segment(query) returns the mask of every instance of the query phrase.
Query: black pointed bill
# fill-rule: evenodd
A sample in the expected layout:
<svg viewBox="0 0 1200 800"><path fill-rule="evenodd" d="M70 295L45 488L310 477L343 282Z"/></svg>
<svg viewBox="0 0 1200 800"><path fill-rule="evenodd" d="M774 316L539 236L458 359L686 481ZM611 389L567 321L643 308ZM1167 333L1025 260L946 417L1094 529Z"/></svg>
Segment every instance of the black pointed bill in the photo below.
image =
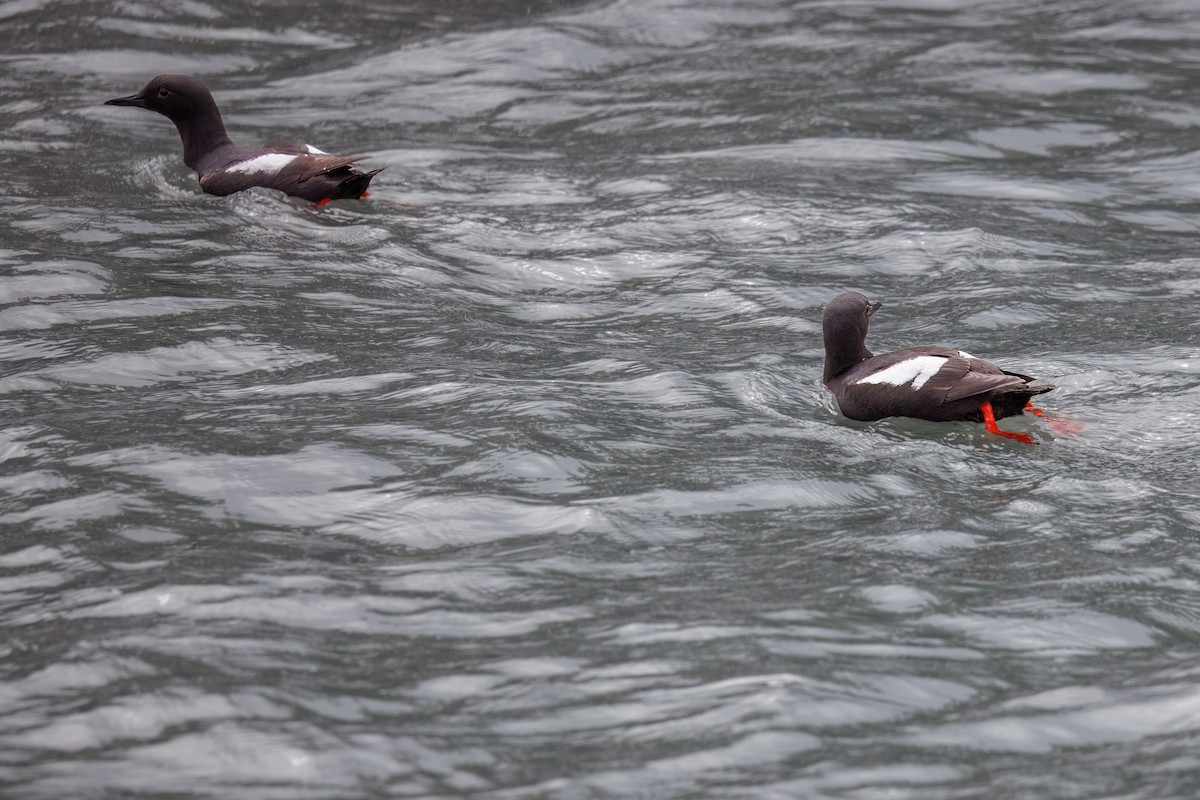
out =
<svg viewBox="0 0 1200 800"><path fill-rule="evenodd" d="M107 105L122 106L145 107L145 102L143 97L139 94L135 94L129 96L116 98L108 100L103 104Z"/></svg>
<svg viewBox="0 0 1200 800"><path fill-rule="evenodd" d="M869 304L867 313L868 317L872 315L881 308L883 304L880 302L877 302Z"/></svg>

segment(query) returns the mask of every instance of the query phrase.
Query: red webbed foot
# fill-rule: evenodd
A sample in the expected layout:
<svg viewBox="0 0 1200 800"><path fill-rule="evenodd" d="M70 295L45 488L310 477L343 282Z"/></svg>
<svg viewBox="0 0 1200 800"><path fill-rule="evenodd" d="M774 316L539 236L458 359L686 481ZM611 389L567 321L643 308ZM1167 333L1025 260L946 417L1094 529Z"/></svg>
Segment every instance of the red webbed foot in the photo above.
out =
<svg viewBox="0 0 1200 800"><path fill-rule="evenodd" d="M999 429L994 415L994 411L990 401L986 401L981 404L981 410L983 417L986 430L991 433L1016 440L1028 444L1036 444L1031 435L1005 431Z"/></svg>
<svg viewBox="0 0 1200 800"><path fill-rule="evenodd" d="M1030 402L1024 407L1025 411L1045 420L1054 431L1063 436L1073 436L1079 434L1084 428L1083 424L1072 419L1055 416L1042 409L1036 407Z"/></svg>

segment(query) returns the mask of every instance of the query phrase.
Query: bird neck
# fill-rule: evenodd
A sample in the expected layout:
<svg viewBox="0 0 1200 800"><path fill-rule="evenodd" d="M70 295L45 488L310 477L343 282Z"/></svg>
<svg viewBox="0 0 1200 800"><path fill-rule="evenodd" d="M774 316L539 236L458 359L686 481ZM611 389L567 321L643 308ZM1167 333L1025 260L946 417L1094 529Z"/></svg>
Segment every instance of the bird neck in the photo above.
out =
<svg viewBox="0 0 1200 800"><path fill-rule="evenodd" d="M831 380L860 362L873 357L872 353L865 347L865 336L852 336L842 337L832 336L827 332L825 336L825 344L826 356L825 360L823 382L827 383Z"/></svg>
<svg viewBox="0 0 1200 800"><path fill-rule="evenodd" d="M185 121L173 120L182 138L185 165L197 172L200 164L205 156L217 149L231 143L226 131L220 114L214 103L209 108Z"/></svg>

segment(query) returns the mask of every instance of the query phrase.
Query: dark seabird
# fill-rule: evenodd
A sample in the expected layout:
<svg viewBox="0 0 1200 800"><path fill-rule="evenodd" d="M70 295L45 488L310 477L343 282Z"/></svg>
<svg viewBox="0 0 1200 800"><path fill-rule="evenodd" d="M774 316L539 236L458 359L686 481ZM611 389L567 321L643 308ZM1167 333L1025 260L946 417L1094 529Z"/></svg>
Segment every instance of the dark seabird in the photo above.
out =
<svg viewBox="0 0 1200 800"><path fill-rule="evenodd" d="M1028 410L1040 417L1042 411L1033 407L1029 398L1052 390L1054 386L1030 386L1033 378L1004 370L961 350L937 346L912 347L875 356L865 346L869 318L880 306L859 293L847 292L835 297L825 309L823 319L825 350L824 383L835 397L842 414L854 420L871 421L887 417L910 417L934 421L958 421L983 422L989 432L1028 443L1034 443L1030 435L999 430L996 420L1019 415Z"/></svg>
<svg viewBox="0 0 1200 800"><path fill-rule="evenodd" d="M107 105L142 107L163 114L175 124L182 139L185 164L198 174L201 188L208 193L222 196L254 187L267 187L320 204L331 200L365 198L370 180L381 170L365 172L355 165L365 157L331 155L310 145L290 142L274 143L261 147L235 146L228 137L219 111L208 88L198 79L189 76L168 74L154 77L139 93L106 101Z"/></svg>

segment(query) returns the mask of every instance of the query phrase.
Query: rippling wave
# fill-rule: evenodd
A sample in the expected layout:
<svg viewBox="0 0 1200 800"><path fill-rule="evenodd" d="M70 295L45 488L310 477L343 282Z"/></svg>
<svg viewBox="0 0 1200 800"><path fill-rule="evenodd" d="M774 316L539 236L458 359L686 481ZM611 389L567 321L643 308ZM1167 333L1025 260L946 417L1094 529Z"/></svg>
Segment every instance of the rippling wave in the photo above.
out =
<svg viewBox="0 0 1200 800"><path fill-rule="evenodd" d="M0 3L10 40L0 90L5 211L0 280L0 794L25 797L1091 797L1192 796L1198 584L1196 256L1200 176L1190 58L1200 36L1189 4L1154 2L552 2L349 7L287 3L82 4ZM842 419L820 383L822 306L849 288L885 303L870 332L874 349L949 343L1054 384L1045 417L1005 421L1040 444L997 441L976 425ZM163 71L197 73L212 85L235 141L306 140L384 167L368 199L315 208L261 189L220 199L201 193L166 119L100 104Z"/></svg>

